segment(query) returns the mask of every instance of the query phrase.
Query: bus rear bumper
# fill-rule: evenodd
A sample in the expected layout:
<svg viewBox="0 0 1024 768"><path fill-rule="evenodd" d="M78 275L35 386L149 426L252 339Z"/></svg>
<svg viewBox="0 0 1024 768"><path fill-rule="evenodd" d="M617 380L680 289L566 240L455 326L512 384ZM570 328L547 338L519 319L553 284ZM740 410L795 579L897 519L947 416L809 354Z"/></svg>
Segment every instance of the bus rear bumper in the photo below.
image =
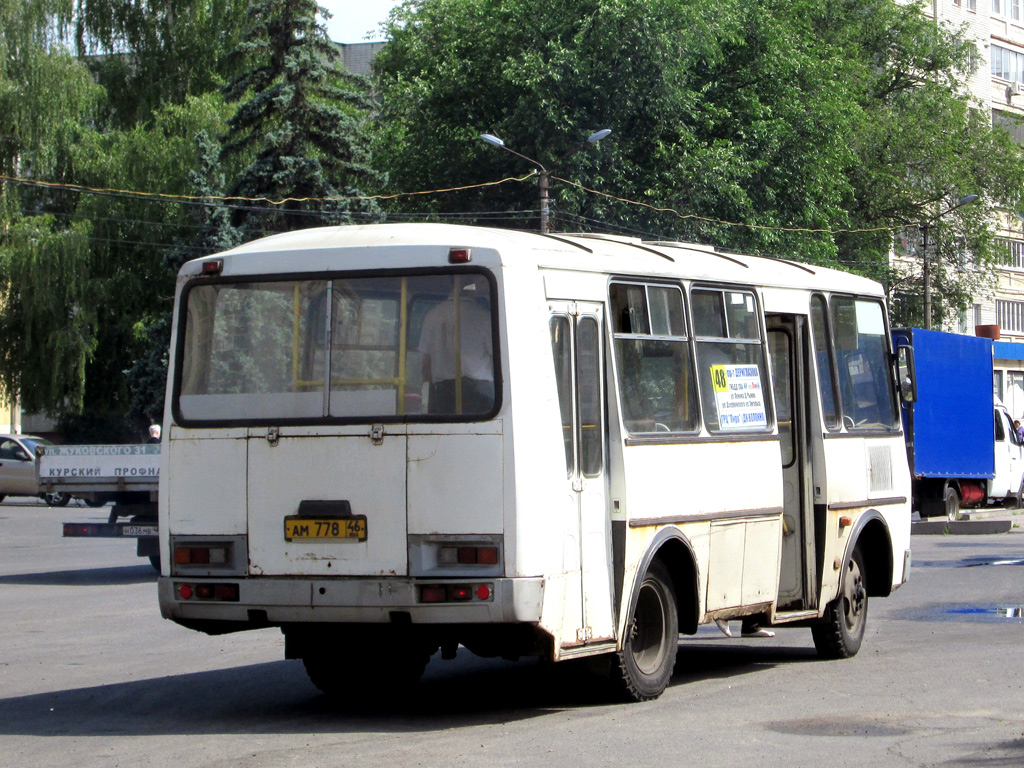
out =
<svg viewBox="0 0 1024 768"><path fill-rule="evenodd" d="M340 579L262 578L237 579L173 577L161 576L157 585L162 617L190 625L207 621L246 624L237 629L308 622L327 623L385 623L404 620L419 624L539 623L541 616L544 587L544 578L506 578L430 581L396 578L383 579L363 578ZM446 588L451 596L453 587L469 587L470 599L423 602L425 586ZM233 593L232 585L237 585L237 600L222 600L197 596L203 584L217 587L215 594ZM489 595L482 597L481 586L486 586Z"/></svg>

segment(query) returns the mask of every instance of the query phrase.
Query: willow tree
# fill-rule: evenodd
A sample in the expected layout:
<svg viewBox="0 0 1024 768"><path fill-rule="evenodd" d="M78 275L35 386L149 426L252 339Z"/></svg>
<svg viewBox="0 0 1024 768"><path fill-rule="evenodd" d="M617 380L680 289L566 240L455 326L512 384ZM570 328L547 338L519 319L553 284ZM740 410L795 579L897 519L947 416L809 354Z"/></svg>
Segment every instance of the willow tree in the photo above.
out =
<svg viewBox="0 0 1024 768"><path fill-rule="evenodd" d="M152 113L164 104L182 104L188 95L195 96L218 89L225 75L225 58L237 43L250 6L246 0L77 0L75 35L79 53L89 55L89 65L110 95L105 116L111 126L128 129L149 119Z"/></svg>
<svg viewBox="0 0 1024 768"><path fill-rule="evenodd" d="M148 330L171 311L176 272L183 259L207 255L197 235L205 225L194 214L201 207L195 200L162 197L202 194L196 187L195 172L204 166L196 150L197 135L218 135L225 130L230 110L216 92L196 97L187 97L182 105L166 105L155 112L148 121L129 130L90 131L83 134L73 152L78 181L90 187L135 190L162 194L122 195L83 195L75 211L75 221L91 222L90 277L96 283L98 322L95 335L97 348L87 371L86 393L88 408L119 418L129 411L136 394L133 381L124 373L151 351ZM150 418L156 416L149 407L144 412Z"/></svg>
<svg viewBox="0 0 1024 768"><path fill-rule="evenodd" d="M86 364L95 348L96 298L88 270L90 225L86 222L71 222L76 196L37 185L36 181L59 182L68 180L72 174L71 149L102 93L93 82L87 69L71 55L66 45L73 8L72 0L0 0L0 245L0 377L5 392L29 410L57 411L81 406L84 397Z"/></svg>
<svg viewBox="0 0 1024 768"><path fill-rule="evenodd" d="M356 216L375 218L378 214L377 206L371 201L346 199L361 197L380 178L370 165L369 142L365 132L367 116L372 107L366 79L344 70L340 52L315 18L318 11L328 19L330 15L313 0L261 0L251 6L249 24L232 57L237 72L225 90L228 99L239 106L229 123L222 154L223 159L243 158L246 164L229 189L230 195L272 199L295 198L279 208L255 216L246 209L236 215L248 233L289 230L329 223L349 222Z"/></svg>

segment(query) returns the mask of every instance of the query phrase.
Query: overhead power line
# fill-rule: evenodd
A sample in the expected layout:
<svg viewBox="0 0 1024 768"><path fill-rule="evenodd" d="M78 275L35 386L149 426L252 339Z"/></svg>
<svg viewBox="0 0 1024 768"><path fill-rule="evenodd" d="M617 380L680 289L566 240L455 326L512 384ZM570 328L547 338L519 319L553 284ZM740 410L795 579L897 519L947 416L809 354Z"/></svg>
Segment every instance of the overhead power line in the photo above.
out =
<svg viewBox="0 0 1024 768"><path fill-rule="evenodd" d="M491 187L511 182L525 182L537 176L535 171L526 175L454 187L384 194L326 197L287 197L276 200L265 197L223 196L200 196L93 187L0 175L0 180L16 184L90 194L119 196L196 205L226 205L232 210L267 212L268 208L234 205L229 203L262 203L275 207L290 203L378 201L417 196L436 195ZM625 204L672 215L681 220L690 220L723 226L792 233L825 234L849 234L903 230L904 224L857 228L804 227L759 224L732 221L690 213L683 213L671 207L656 205L589 188L576 182L556 176L550 178L590 194ZM522 212L501 213L459 212L461 213L389 214L394 218L401 216L412 218L418 215L424 218L458 217L480 219L522 216ZM288 213L322 217L338 214L334 211L304 211L300 209ZM367 212L345 211L347 216L369 216Z"/></svg>

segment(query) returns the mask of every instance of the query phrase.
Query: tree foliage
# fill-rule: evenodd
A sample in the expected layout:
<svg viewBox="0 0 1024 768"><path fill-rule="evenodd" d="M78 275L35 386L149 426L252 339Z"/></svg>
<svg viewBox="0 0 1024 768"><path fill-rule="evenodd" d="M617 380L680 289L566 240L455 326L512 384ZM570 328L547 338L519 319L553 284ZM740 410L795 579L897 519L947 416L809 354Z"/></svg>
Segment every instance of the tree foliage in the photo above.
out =
<svg viewBox="0 0 1024 768"><path fill-rule="evenodd" d="M967 244L982 265L991 259L988 222L993 205L1017 209L1024 176L1021 152L964 91L974 49L959 31L935 25L918 6L883 0L726 0L712 4L666 0L587 0L583 2L524 0L412 0L394 12L389 22L390 43L377 58L377 84L382 105L376 152L397 190L462 186L530 170L526 162L479 142L479 133L490 132L563 177L638 203L674 209L689 219L597 196L573 187L556 188L555 221L573 229L593 227L705 241L716 245L847 266L894 283L900 276L888 270L894 230L928 219L942 203L971 192L984 196L985 204L957 210L947 221L960 239L942 238L936 252L946 255L950 243ZM433 198L434 213L475 212L484 222L496 212L537 209L533 185ZM942 269L937 270L938 289L954 307L971 288L967 273ZM556 163L590 132L608 126L614 133L597 147Z"/></svg>
<svg viewBox="0 0 1024 768"><path fill-rule="evenodd" d="M248 224L249 230L276 231L350 221L353 213L375 215L378 207L370 201L323 202L318 199L360 196L379 178L371 166L364 125L371 105L363 79L344 70L340 54L316 20L316 0L262 0L251 7L249 25L231 58L237 73L225 89L228 100L239 103L226 136L222 156L228 158L244 157L249 161L230 187L230 195L274 199L290 198L279 217L260 214L258 225ZM309 212L329 214L310 217ZM249 218L243 211L238 220Z"/></svg>
<svg viewBox="0 0 1024 768"><path fill-rule="evenodd" d="M73 4L56 0L1 0L0 5L0 311L0 378L6 398L21 395L25 406L38 408L61 404L81 408L85 384L85 365L94 348L95 311L87 298L93 287L87 275L89 223L69 225L68 215L75 205L73 196L31 183L32 179L61 182L72 176L71 150L101 97L86 68L71 55L63 43Z"/></svg>
<svg viewBox="0 0 1024 768"><path fill-rule="evenodd" d="M977 53L961 31L934 24L918 5L890 0L459 0L406 0L389 19L390 42L378 56L374 83L348 73L317 20L313 0L0 0L0 383L31 408L71 417L76 430L155 418L162 410L174 275L183 261L268 232L381 218L381 208L365 194L456 188L529 173L533 165L478 140L486 131L551 171L555 227L685 239L854 269L884 281L899 298L900 322L920 322L920 266L926 254L932 267L936 321L961 309L992 273L995 212L1024 210L1024 158L1020 147L965 90ZM535 227L538 204L536 176L521 182L390 201L389 215L465 219L524 228ZM280 207L249 202L227 207L222 194L292 200ZM109 189L197 196L188 203ZM597 146L582 146L587 135L605 127L614 132ZM981 196L975 205L957 205L966 193ZM928 254L922 253L921 224L929 231ZM51 182L109 190L93 194Z"/></svg>
<svg viewBox="0 0 1024 768"><path fill-rule="evenodd" d="M187 96L197 96L218 89L226 75L226 55L237 42L248 13L249 2L241 0L77 0L75 34L78 49L88 60L99 81L109 93L107 119L113 127L127 129L150 118L151 114L166 104L183 104Z"/></svg>
<svg viewBox="0 0 1024 768"><path fill-rule="evenodd" d="M76 219L91 222L90 275L99 285L96 301L100 311L96 337L96 349L88 369L87 401L125 412L133 398L124 372L149 349L145 331L171 310L176 269L185 252L190 259L208 253L195 245L200 224L193 216L196 203L170 202L160 196L114 195L83 195L75 212ZM201 162L195 148L195 137L201 133L216 135L224 131L229 109L215 92L199 97L188 97L183 105L168 105L156 111L148 125L139 125L127 131L87 132L76 147L74 155L78 178L87 186L106 189L137 189L173 195L192 195L196 191L193 174ZM167 259L170 253L176 254L173 263Z"/></svg>

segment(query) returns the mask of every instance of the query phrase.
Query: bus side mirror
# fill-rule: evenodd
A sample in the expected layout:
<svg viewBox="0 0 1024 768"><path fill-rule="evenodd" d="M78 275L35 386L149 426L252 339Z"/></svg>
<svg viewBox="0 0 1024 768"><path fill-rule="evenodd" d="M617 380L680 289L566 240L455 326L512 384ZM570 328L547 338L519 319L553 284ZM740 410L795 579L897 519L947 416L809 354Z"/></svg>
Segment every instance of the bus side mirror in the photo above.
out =
<svg viewBox="0 0 1024 768"><path fill-rule="evenodd" d="M901 400L905 403L913 403L917 401L916 376L913 347L901 343L897 348L897 363L898 385Z"/></svg>

